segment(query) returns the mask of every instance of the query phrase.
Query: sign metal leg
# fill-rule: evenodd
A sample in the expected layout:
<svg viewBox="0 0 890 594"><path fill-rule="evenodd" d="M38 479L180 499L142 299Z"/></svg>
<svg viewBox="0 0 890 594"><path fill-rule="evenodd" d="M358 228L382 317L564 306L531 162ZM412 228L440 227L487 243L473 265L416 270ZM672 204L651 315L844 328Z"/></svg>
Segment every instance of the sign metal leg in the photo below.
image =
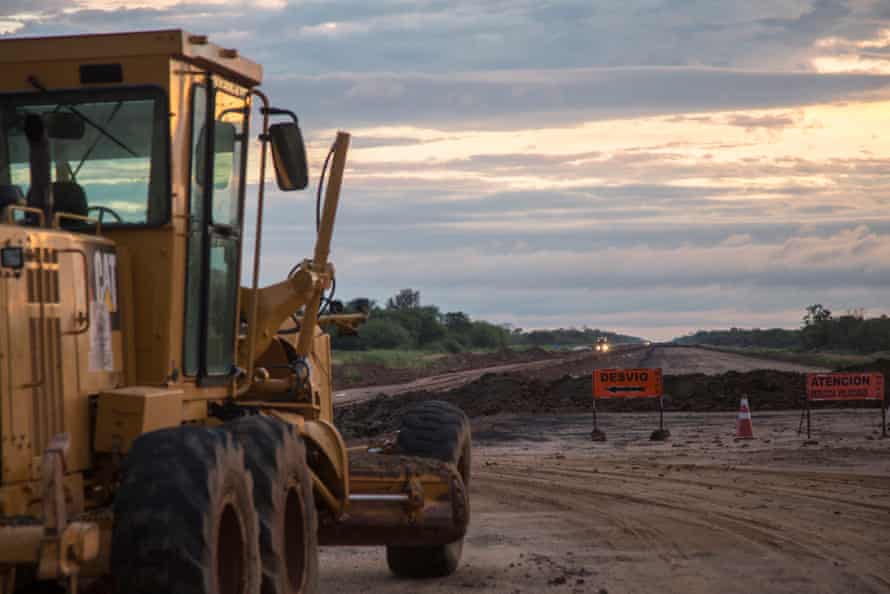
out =
<svg viewBox="0 0 890 594"><path fill-rule="evenodd" d="M807 437L809 441L811 438L811 405L809 399L807 402Z"/></svg>
<svg viewBox="0 0 890 594"><path fill-rule="evenodd" d="M887 419L886 421L887 403L886 396L882 399L881 404L882 413L881 418L882 418L881 422L882 430L882 438L887 438Z"/></svg>
<svg viewBox="0 0 890 594"><path fill-rule="evenodd" d="M659 418L659 429L664 432L664 416L663 399L660 395L658 398Z"/></svg>
<svg viewBox="0 0 890 594"><path fill-rule="evenodd" d="M597 442L602 442L606 441L606 437L605 433L598 428L597 410L596 403L596 396L593 399L593 428L591 434L591 440Z"/></svg>
<svg viewBox="0 0 890 594"><path fill-rule="evenodd" d="M670 432L664 428L664 417L663 396L658 396L656 399L658 404L659 418L659 428L652 433L649 440L656 441L665 441L670 436Z"/></svg>

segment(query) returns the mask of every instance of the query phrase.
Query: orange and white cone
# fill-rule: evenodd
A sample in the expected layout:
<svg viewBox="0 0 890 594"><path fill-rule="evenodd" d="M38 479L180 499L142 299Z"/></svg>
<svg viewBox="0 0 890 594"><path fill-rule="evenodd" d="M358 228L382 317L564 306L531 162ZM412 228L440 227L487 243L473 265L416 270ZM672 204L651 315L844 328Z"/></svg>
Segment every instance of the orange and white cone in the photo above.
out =
<svg viewBox="0 0 890 594"><path fill-rule="evenodd" d="M736 438L741 439L749 439L753 438L753 429L752 420L747 397L741 398L740 408L737 419L737 425Z"/></svg>

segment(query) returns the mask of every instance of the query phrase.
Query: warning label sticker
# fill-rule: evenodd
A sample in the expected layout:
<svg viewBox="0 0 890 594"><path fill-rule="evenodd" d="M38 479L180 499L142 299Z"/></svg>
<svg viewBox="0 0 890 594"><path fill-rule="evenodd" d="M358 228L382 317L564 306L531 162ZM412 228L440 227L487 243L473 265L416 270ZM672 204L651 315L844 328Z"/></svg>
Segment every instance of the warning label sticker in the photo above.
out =
<svg viewBox="0 0 890 594"><path fill-rule="evenodd" d="M884 378L882 373L830 373L828 374L807 374L806 380L807 396L809 401L830 400L884 400Z"/></svg>
<svg viewBox="0 0 890 594"><path fill-rule="evenodd" d="M93 301L90 305L90 337L89 368L90 372L113 371L114 365L111 320L110 312L103 301Z"/></svg>
<svg viewBox="0 0 890 594"><path fill-rule="evenodd" d="M91 280L90 324L89 337L90 342L89 359L89 372L105 372L114 370L114 357L112 333L120 328L120 314L118 308L117 281L117 256L113 250L102 246L96 246L90 258Z"/></svg>

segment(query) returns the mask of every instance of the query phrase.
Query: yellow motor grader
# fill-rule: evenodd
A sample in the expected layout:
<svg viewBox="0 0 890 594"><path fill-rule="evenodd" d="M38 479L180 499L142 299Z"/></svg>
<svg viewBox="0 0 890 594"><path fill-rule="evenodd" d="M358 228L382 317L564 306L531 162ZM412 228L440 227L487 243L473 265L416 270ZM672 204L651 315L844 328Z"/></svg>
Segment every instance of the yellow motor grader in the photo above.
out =
<svg viewBox="0 0 890 594"><path fill-rule="evenodd" d="M332 147L324 196L319 188L314 252L277 285L259 287L267 153L271 153L279 189L302 190L309 184L305 149L295 113L273 105L260 89L262 67L202 36L172 31L0 40L0 350L0 594L60 588L75 592L98 587L124 594L295 594L317 592L318 545L386 545L388 565L397 576L440 577L456 570L469 517L470 434L466 416L446 403L428 401L407 412L394 442L382 448L348 448L333 423L330 339L324 328L356 329L365 316L337 312L330 297L335 271L328 258L349 141L347 133L338 133ZM252 239L244 236L247 186L256 215ZM249 282L241 282L243 247L253 248ZM251 112L260 120L257 144L250 135Z"/></svg>

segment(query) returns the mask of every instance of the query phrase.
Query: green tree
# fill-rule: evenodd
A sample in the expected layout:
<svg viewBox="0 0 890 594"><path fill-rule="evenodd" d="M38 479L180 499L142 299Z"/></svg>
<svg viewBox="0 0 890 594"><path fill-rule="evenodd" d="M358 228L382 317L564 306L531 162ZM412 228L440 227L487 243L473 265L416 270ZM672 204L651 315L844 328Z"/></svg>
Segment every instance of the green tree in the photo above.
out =
<svg viewBox="0 0 890 594"><path fill-rule="evenodd" d="M479 348L502 348L506 346L507 342L507 333L502 328L486 322L480 321L472 322L472 328L470 331L470 338L472 346Z"/></svg>
<svg viewBox="0 0 890 594"><path fill-rule="evenodd" d="M396 323L378 318L372 318L360 328L359 333L363 348L380 349L390 349L405 348L413 346L412 336L405 328Z"/></svg>
<svg viewBox="0 0 890 594"><path fill-rule="evenodd" d="M804 327L814 325L831 320L832 316L832 312L826 308L821 304L815 304L807 307L803 322Z"/></svg>
<svg viewBox="0 0 890 594"><path fill-rule="evenodd" d="M387 309L392 310L406 310L418 308L420 307L420 293L409 288L401 290L387 301Z"/></svg>
<svg viewBox="0 0 890 594"><path fill-rule="evenodd" d="M449 331L457 333L466 333L473 326L470 317L463 312L447 312L444 316L444 324Z"/></svg>

